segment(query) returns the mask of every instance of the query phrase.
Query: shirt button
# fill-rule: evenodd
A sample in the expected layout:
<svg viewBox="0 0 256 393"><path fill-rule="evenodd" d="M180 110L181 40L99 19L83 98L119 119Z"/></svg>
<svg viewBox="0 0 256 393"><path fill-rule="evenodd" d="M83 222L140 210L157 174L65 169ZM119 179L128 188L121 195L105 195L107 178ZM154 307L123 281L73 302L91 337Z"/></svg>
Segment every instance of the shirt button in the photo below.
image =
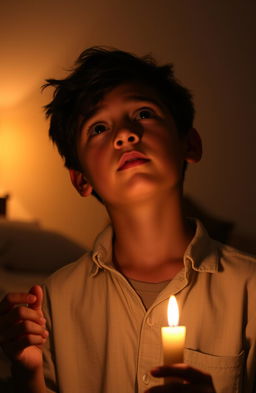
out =
<svg viewBox="0 0 256 393"><path fill-rule="evenodd" d="M145 373L142 378L142 379L144 383L144 384L148 385L150 381L150 378L149 374Z"/></svg>
<svg viewBox="0 0 256 393"><path fill-rule="evenodd" d="M149 316L146 321L148 326L152 327L153 325L153 323L151 317Z"/></svg>

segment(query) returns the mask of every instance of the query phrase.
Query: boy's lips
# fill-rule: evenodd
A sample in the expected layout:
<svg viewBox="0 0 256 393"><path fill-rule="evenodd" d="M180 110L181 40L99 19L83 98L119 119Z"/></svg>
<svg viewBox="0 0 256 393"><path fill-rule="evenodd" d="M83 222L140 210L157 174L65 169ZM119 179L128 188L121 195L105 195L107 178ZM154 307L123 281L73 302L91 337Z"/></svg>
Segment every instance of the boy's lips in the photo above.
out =
<svg viewBox="0 0 256 393"><path fill-rule="evenodd" d="M121 157L118 164L118 168L117 170L119 171L130 168L130 167L140 165L146 162L150 161L144 154L138 151L134 150L133 151L125 152Z"/></svg>

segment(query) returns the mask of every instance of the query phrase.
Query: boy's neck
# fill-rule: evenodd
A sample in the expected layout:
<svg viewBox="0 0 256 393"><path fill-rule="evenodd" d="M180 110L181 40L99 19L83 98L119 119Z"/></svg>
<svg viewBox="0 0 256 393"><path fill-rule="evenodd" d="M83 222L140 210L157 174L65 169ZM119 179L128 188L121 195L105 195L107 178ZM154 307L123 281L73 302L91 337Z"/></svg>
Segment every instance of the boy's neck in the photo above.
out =
<svg viewBox="0 0 256 393"><path fill-rule="evenodd" d="M191 223L186 220L183 215L182 204L181 198L177 196L171 199L159 196L157 203L152 201L127 208L109 209L109 213L112 220L115 235L113 249L114 261L118 270L128 277L137 280L152 282L158 282L172 279L183 266L183 256L186 249L193 236L194 230Z"/></svg>

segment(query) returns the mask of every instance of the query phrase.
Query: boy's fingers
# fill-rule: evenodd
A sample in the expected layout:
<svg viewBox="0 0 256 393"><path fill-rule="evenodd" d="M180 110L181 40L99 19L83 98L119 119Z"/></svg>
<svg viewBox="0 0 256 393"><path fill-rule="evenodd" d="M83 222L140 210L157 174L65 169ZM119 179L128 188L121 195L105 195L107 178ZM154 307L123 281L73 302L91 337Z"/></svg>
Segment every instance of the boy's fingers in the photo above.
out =
<svg viewBox="0 0 256 393"><path fill-rule="evenodd" d="M39 335L34 335L30 334L32 335L25 335L19 339L8 343L7 345L6 342L3 346L4 351L10 358L14 358L24 349L32 345L35 345L42 349L43 344L46 342L46 339Z"/></svg>
<svg viewBox="0 0 256 393"><path fill-rule="evenodd" d="M178 393L176 392L183 393L191 393L191 388L188 384L188 386L179 384L173 384L171 385L166 385L156 386L144 392L145 393ZM199 393L202 391L194 390L192 391L194 392Z"/></svg>
<svg viewBox="0 0 256 393"><path fill-rule="evenodd" d="M176 392L183 393L214 393L214 391L209 389L203 385L199 384L183 384L179 383L181 384L174 384L157 386L153 387L143 393L178 393Z"/></svg>
<svg viewBox="0 0 256 393"><path fill-rule="evenodd" d="M41 311L43 300L43 291L40 285L35 285L30 289L29 294L36 296L36 301L30 305L30 309L31 308L34 310L39 310Z"/></svg>
<svg viewBox="0 0 256 393"><path fill-rule="evenodd" d="M40 325L39 324L32 321L27 320L16 324L10 329L8 331L5 336L7 342L9 339L9 341L25 335L40 335L45 338L48 337L48 333L45 328L44 326Z"/></svg>
<svg viewBox="0 0 256 393"><path fill-rule="evenodd" d="M26 293L8 293L3 299L0 303L0 315L5 313L15 306L18 305L25 304L29 304L29 305L33 304L36 300L36 298L34 294Z"/></svg>
<svg viewBox="0 0 256 393"><path fill-rule="evenodd" d="M208 384L212 384L212 380L210 375L189 366L185 364L176 364L178 365L168 366L163 366L158 368L151 371L151 374L156 377L178 377L190 383L198 383L208 385Z"/></svg>
<svg viewBox="0 0 256 393"><path fill-rule="evenodd" d="M25 320L32 321L39 324L39 325L44 326L46 321L45 320L42 316L40 312L36 311L24 306L19 306L21 307L16 307L12 309L9 313L3 314L0 319L0 335L4 336L6 334L6 330L12 329L12 327L20 321Z"/></svg>
<svg viewBox="0 0 256 393"><path fill-rule="evenodd" d="M151 374L155 377L172 377L176 378L169 384L158 386L153 387L144 393L147 393L187 393L215 393L213 385L211 376L199 370L193 368L185 364L176 364L171 366L164 366L151 370ZM177 378L181 380L177 383Z"/></svg>
<svg viewBox="0 0 256 393"><path fill-rule="evenodd" d="M27 347L33 345L37 345L35 346L41 345L45 343L46 339L39 335L24 335L19 341L19 348L22 349L26 348Z"/></svg>

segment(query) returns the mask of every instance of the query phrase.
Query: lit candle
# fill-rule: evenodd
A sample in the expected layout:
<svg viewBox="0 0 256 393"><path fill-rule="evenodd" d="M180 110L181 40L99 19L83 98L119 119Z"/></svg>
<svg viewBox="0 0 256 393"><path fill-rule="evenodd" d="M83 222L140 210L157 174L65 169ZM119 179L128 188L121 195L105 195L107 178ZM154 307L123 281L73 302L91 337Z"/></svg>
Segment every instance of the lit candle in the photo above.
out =
<svg viewBox="0 0 256 393"><path fill-rule="evenodd" d="M163 355L164 365L171 365L175 363L183 363L183 357L184 347L186 332L186 326L178 326L179 320L179 312L177 302L175 296L171 296L169 300L168 307L168 321L169 327L162 327L161 330L162 335ZM165 384L171 380L169 378L165 378Z"/></svg>

